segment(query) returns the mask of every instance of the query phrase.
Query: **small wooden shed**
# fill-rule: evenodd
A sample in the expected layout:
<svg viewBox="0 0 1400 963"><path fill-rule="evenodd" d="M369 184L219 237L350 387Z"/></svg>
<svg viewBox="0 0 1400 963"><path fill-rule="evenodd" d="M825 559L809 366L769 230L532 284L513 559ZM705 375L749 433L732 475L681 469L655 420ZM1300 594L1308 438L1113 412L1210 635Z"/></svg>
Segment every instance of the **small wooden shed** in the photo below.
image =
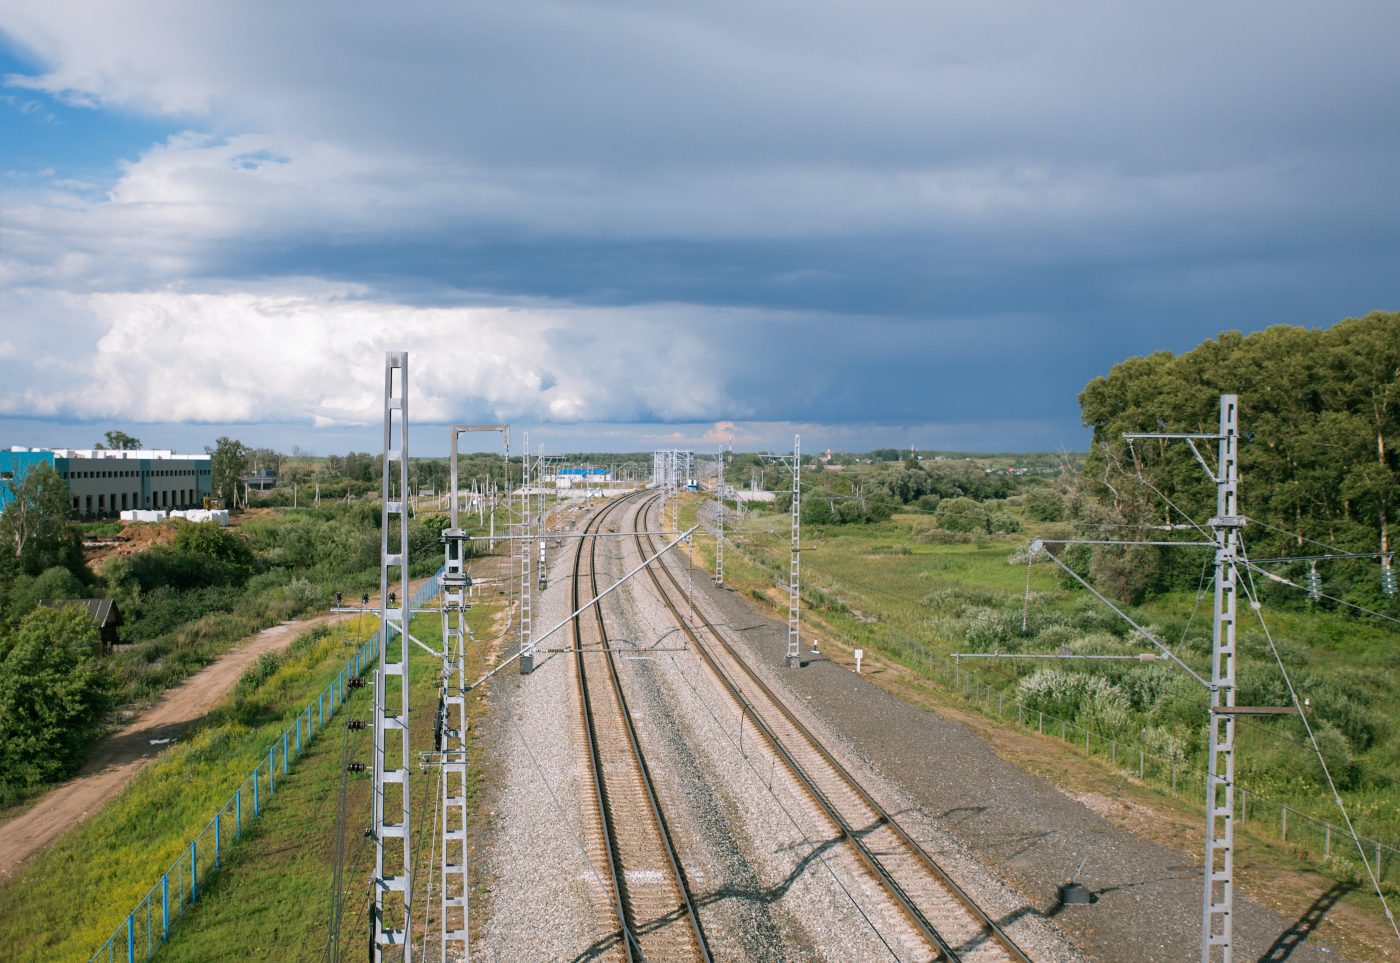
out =
<svg viewBox="0 0 1400 963"><path fill-rule="evenodd" d="M40 604L49 607L82 607L87 611L97 629L104 648L108 649L119 642L117 630L122 623L120 612L113 599L102 598L100 599L57 599L43 600Z"/></svg>

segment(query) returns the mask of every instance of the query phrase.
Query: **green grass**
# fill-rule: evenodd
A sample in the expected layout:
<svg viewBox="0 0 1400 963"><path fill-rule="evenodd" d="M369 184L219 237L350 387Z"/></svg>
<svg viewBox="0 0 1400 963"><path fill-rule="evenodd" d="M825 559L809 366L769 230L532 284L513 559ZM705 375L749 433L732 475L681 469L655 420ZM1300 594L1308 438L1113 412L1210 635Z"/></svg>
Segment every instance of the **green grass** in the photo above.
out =
<svg viewBox="0 0 1400 963"><path fill-rule="evenodd" d="M1021 630L1028 566L1010 561L1033 537L1059 537L1064 526L1025 521L1019 534L955 538L936 530L928 514L905 513L875 525L804 526L802 564L804 608L811 631L817 619L844 644L864 648L932 679L931 665L958 651L1054 652L1067 645L1079 651L1141 652L1151 647L1083 589L1066 587L1050 563L1031 566L1025 635ZM1301 695L1310 695L1317 710L1312 721L1334 730L1323 748L1334 771L1343 777L1343 796L1360 832L1384 841L1400 841L1400 726L1400 637L1382 624L1333 612L1281 606L1266 598L1263 613ZM1341 821L1296 718L1248 720L1240 726L1238 763L1241 782L1249 789L1334 823ZM1129 663L1061 663L1056 669L1100 674L1129 690L1151 672L1175 677L1162 695L1123 717L1070 719L1122 739L1156 738L1183 747L1186 760L1202 761L1207 692L1178 669ZM726 559L726 582L749 594L784 604L771 590L787 573L788 515L753 514L735 525ZM1192 615L1196 593L1179 591L1152 601L1131 612L1203 674L1209 675L1210 598ZM1265 636L1244 597L1240 599L1239 645L1242 693L1268 704L1284 704L1288 697ZM1021 681L1048 663L982 660L962 667L1011 699ZM699 538L697 558L712 567L713 541ZM690 525L699 499L691 499L683 513L683 524Z"/></svg>
<svg viewBox="0 0 1400 963"><path fill-rule="evenodd" d="M330 732L307 752L257 829L206 889L199 904L184 917L158 958L163 961L270 960L315 960L323 958L328 929L342 730ZM362 831L369 823L370 774L350 775L344 880L346 897L342 934L342 951L358 958L368 940L365 884L372 870L373 847ZM425 894L437 784L431 772L415 767L410 777L414 811L416 897L420 908ZM412 658L412 737L414 749L431 748L438 660L414 646ZM441 639L439 617L426 615L414 620L413 634L431 646ZM482 638L496 605L476 605L468 617L474 632ZM351 759L368 761L371 748L369 731L351 733ZM470 770L469 797L473 809L480 790L480 773L475 766ZM363 696L345 717L369 719L369 701ZM480 667L480 652L473 652L468 659L468 674ZM480 700L472 700L472 716L477 717L485 710Z"/></svg>
<svg viewBox="0 0 1400 963"><path fill-rule="evenodd" d="M101 811L39 855L18 875L0 885L0 941L7 947L6 958L17 960L84 960L101 945L207 822L260 760L290 721L337 674L356 638L353 626L314 630L294 643L280 667L255 690L235 695L216 708L185 742L170 749L145 769ZM289 777L278 776L278 794L272 799L269 819L277 810L283 790L303 778L300 764ZM251 802L245 799L245 825L251 824ZM352 698L351 705L368 701L363 693ZM201 860L212 859L212 853L202 851ZM263 830L249 827L253 836Z"/></svg>

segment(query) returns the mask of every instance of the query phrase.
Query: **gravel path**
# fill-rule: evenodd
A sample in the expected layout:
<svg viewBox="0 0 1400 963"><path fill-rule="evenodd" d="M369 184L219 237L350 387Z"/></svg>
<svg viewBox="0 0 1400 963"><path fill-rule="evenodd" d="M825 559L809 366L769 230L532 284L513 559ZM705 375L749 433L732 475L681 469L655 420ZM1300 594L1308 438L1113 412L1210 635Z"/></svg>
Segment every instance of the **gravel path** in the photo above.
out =
<svg viewBox="0 0 1400 963"><path fill-rule="evenodd" d="M799 672L785 669L787 624L758 613L738 594L713 587L709 574L696 570L699 601L716 620L726 622L770 678L778 681L853 754L879 774L867 787L912 830L915 826L944 842L929 850L942 863L966 849L1021 894L1016 905L989 903L1033 959L1058 960L1062 957L1033 952L1014 926L1027 919L1049 919L1092 959L1108 963L1168 963L1199 958L1201 883L1199 859L1145 841L1116 826L1047 783L998 758L993 749L970 728L908 704L838 664L813 656ZM1338 951L1306 941L1287 952L1283 946L1291 925L1270 910L1249 900L1236 890L1235 959L1318 963L1345 959ZM1085 855L1090 858L1081 879L1097 896L1096 904L1060 907L1056 892Z"/></svg>

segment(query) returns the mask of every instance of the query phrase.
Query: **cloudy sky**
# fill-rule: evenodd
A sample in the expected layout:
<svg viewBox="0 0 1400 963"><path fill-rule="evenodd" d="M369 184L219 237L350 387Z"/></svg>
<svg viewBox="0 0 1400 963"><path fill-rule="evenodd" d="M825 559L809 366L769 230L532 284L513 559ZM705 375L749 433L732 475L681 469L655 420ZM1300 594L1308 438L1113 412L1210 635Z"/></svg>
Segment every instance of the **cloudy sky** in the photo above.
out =
<svg viewBox="0 0 1400 963"><path fill-rule="evenodd" d="M312 3L109 0L0 0L0 444L88 445L116 426L161 446L200 447L218 434L322 452L377 444L384 349L410 351L411 446L424 454L444 449L446 435L425 423L508 420L551 448L645 449L661 443L781 448L799 428L806 448L904 446L1013 451L1083 446L1075 392L1128 354L1184 349L1225 329L1310 325L1400 306L1400 107L1400 5L1391 0L1184 2L714 2Z"/></svg>

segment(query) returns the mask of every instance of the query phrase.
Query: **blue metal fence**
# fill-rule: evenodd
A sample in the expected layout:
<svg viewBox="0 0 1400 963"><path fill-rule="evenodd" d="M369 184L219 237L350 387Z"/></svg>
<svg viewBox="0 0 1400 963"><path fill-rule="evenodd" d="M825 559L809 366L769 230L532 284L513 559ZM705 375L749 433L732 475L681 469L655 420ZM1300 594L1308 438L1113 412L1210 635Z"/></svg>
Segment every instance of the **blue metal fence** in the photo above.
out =
<svg viewBox="0 0 1400 963"><path fill-rule="evenodd" d="M150 890L140 899L89 962L132 963L151 959L185 910L199 900L199 882L220 867L225 850L240 839L246 826L244 800L251 800L251 819L261 815L275 793L279 755L282 774L288 774L291 760L296 759L346 700L348 679L360 677L377 659L379 636L378 630L355 651L334 679L303 708L296 718L270 746L263 761L241 783ZM416 607L430 601L438 592L439 580L437 574L413 593L410 605Z"/></svg>

